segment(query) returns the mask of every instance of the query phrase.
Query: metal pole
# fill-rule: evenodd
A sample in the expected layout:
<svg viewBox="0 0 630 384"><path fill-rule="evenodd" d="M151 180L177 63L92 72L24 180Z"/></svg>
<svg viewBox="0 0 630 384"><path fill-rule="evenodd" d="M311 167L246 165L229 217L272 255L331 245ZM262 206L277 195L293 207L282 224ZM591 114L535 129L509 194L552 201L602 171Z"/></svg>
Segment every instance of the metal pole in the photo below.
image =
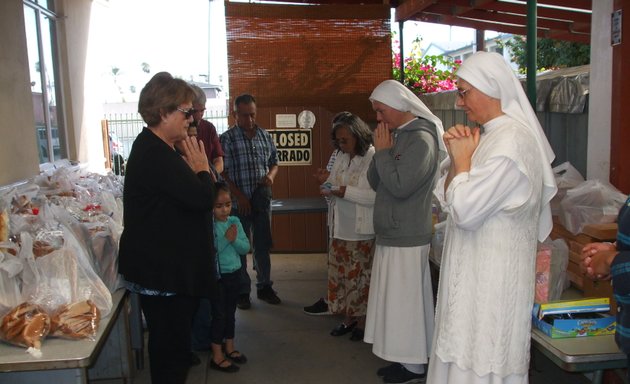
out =
<svg viewBox="0 0 630 384"><path fill-rule="evenodd" d="M404 20L400 21L399 22L399 30L400 42L399 46L400 64L400 77L399 81L404 84L405 75L404 74L404 66L405 68L404 61L403 36L404 22Z"/></svg>
<svg viewBox="0 0 630 384"><path fill-rule="evenodd" d="M476 30L476 52L479 51L485 51L485 30Z"/></svg>
<svg viewBox="0 0 630 384"><path fill-rule="evenodd" d="M527 43L526 47L527 53L526 59L527 67L527 92L530 103L536 111L536 87L537 51L537 0L527 0Z"/></svg>

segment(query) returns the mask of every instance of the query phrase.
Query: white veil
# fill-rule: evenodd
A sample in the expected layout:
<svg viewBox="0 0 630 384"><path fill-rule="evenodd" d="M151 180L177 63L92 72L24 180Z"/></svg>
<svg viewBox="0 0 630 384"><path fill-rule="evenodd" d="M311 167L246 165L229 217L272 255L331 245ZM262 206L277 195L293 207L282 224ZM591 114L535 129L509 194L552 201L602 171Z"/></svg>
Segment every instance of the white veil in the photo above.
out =
<svg viewBox="0 0 630 384"><path fill-rule="evenodd" d="M421 117L435 124L437 133L437 139L440 151L447 152L442 137L444 130L441 120L431 112L427 106L410 90L399 82L395 80L385 80L378 85L373 91L370 97L370 101L377 101L387 105L390 107L402 112L410 112L416 116Z"/></svg>

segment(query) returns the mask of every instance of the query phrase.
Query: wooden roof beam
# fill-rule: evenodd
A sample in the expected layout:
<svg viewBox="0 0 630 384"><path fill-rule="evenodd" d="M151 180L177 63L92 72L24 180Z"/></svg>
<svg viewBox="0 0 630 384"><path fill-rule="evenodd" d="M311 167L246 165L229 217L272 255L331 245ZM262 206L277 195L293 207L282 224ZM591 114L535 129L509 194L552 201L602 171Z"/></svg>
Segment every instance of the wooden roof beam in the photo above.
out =
<svg viewBox="0 0 630 384"><path fill-rule="evenodd" d="M591 14L589 13L542 7L537 7L537 16L540 17L559 20L568 20L580 23L591 23ZM483 6L475 7L494 11L505 12L523 15L527 15L527 9L526 4L509 3L501 2L492 2Z"/></svg>
<svg viewBox="0 0 630 384"><path fill-rule="evenodd" d="M552 30L547 33L546 37L552 39L559 40L576 42L586 44L590 44L590 34L580 33L574 33L562 31L556 31Z"/></svg>
<svg viewBox="0 0 630 384"><path fill-rule="evenodd" d="M525 25L518 25L504 24L495 22L491 22L455 17L425 13L415 20L419 21L465 27L481 30L488 30L525 36L527 33L527 29ZM590 35L586 34L577 34L566 31L552 31L548 29L538 28L537 35L540 38L551 38L560 40L573 41L590 44Z"/></svg>
<svg viewBox="0 0 630 384"><path fill-rule="evenodd" d="M425 13L415 20L424 22L442 24L453 26L459 26L482 30L490 30L505 33L509 33L519 35L526 35L526 30L525 26L504 24L454 17ZM544 29L539 29L538 33L542 37L544 37Z"/></svg>
<svg viewBox="0 0 630 384"><path fill-rule="evenodd" d="M407 0L398 5L395 9L395 21L398 22L413 19L414 16L422 12L427 8L436 3L437 3L437 0Z"/></svg>
<svg viewBox="0 0 630 384"><path fill-rule="evenodd" d="M592 11L592 0L538 0L537 2L538 8L545 5L552 6L567 7L565 8L580 9L590 11Z"/></svg>
<svg viewBox="0 0 630 384"><path fill-rule="evenodd" d="M495 12L490 12L475 10L473 10L460 15L459 17L469 18L484 21L494 21L494 22L520 25L527 25L527 17L517 15ZM567 31L571 31L573 23L548 19L538 18L537 21L537 25L539 28L559 30Z"/></svg>

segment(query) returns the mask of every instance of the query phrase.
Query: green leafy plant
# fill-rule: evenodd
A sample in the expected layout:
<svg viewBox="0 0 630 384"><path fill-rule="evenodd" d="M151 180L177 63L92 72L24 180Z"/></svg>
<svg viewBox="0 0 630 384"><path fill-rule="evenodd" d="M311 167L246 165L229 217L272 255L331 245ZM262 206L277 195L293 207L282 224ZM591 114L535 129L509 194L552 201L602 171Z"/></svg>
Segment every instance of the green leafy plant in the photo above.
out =
<svg viewBox="0 0 630 384"><path fill-rule="evenodd" d="M537 40L537 71L585 65L590 63L590 46L586 44L542 38ZM515 35L513 38L504 43L497 39L497 44L502 47L508 47L513 53L511 60L518 65L520 73L525 73L527 69L526 62L527 55L526 36Z"/></svg>

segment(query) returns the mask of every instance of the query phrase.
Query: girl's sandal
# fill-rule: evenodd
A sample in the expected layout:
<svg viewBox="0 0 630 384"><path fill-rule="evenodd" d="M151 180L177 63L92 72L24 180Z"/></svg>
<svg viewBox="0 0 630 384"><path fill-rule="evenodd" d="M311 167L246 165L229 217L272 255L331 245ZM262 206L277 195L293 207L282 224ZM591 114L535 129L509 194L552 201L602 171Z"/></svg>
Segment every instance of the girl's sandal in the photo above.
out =
<svg viewBox="0 0 630 384"><path fill-rule="evenodd" d="M227 357L234 362L238 364L243 364L247 362L247 357L243 354L237 350L235 350L229 353L226 352L226 357Z"/></svg>
<svg viewBox="0 0 630 384"><path fill-rule="evenodd" d="M222 366L222 364L227 361L225 360L224 360L217 364L213 359L210 359L210 368L223 372L228 373L234 373L239 371L239 367L234 364L231 364L227 366Z"/></svg>

